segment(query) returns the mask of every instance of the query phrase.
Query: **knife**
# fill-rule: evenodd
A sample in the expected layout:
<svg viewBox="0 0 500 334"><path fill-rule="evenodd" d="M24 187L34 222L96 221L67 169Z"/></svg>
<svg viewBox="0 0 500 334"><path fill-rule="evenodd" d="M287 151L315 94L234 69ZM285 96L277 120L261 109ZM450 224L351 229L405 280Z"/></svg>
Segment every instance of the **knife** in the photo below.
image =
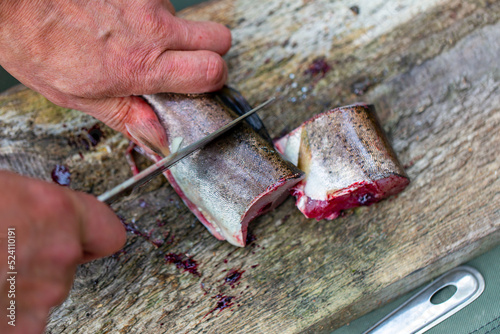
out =
<svg viewBox="0 0 500 334"><path fill-rule="evenodd" d="M140 186L150 181L151 179L160 174L181 160L209 143L232 128L246 118L268 105L276 99L273 96L272 98L225 125L203 138L165 157L136 175L132 177L115 187L97 197L98 200L109 205L125 192L135 187Z"/></svg>

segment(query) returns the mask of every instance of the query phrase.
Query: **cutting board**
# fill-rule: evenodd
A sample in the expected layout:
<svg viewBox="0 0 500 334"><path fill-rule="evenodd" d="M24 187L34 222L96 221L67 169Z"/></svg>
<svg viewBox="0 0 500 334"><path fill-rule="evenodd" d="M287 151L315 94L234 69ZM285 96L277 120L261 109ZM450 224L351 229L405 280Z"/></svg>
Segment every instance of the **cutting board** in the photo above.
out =
<svg viewBox="0 0 500 334"><path fill-rule="evenodd" d="M401 194L374 205L353 210L332 221L307 220L295 207L291 197L276 210L253 221L248 230L254 236L246 248L236 248L212 237L188 210L170 186L160 177L136 194L117 203L116 210L130 227L125 249L115 255L79 267L69 298L51 312L46 332L50 333L326 333L373 309L498 244L500 232L500 111L500 22L499 1L413 0L384 1L222 0L187 9L178 15L192 19L220 21L232 28L234 45L226 58L230 69L229 84L238 89L254 106L275 94L279 100L260 114L273 138L294 128L303 121L330 108L362 101L374 104L386 132L413 183ZM131 176L125 156L128 140L79 111L58 108L39 95L20 85L0 96L0 167L51 181L51 172L57 164L69 167L73 189L99 194ZM199 275L195 275L164 259L168 255L179 254L179 261L195 260ZM148 163L136 155L140 167Z"/></svg>

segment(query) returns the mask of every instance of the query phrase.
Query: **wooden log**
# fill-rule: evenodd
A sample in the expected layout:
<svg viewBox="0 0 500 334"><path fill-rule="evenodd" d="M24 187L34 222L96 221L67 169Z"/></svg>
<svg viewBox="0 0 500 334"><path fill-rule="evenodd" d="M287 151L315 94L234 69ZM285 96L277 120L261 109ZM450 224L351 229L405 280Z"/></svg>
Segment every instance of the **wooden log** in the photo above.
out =
<svg viewBox="0 0 500 334"><path fill-rule="evenodd" d="M242 250L215 239L200 225L164 180L156 180L137 195L119 201L115 210L138 230L130 234L123 252L79 267L69 299L51 312L47 333L300 333L326 333L498 244L500 233L499 188L500 106L498 56L500 52L500 3L490 0L356 1L357 9L348 1L263 0L249 1L219 0L180 12L185 18L218 20L233 28L233 47L227 57L230 69L229 83L255 104L275 94L280 101L260 114L273 137L290 130L317 113L361 100L374 104L384 127L413 183L398 197L352 211L334 221L307 220L295 208L292 197L276 210L251 223L249 229L257 239ZM41 96L21 86L0 96L0 166L48 180L54 164L67 164L72 174L72 188L98 194L125 179L129 174L124 156L127 145L125 138L100 124L104 137L96 146L89 145L88 131L96 122L91 117L53 106ZM164 261L169 252L191 257L198 263L199 277ZM235 273L226 284L225 279L233 268L243 273L234 285ZM222 310L225 301L234 305ZM216 295L235 297L230 301Z"/></svg>

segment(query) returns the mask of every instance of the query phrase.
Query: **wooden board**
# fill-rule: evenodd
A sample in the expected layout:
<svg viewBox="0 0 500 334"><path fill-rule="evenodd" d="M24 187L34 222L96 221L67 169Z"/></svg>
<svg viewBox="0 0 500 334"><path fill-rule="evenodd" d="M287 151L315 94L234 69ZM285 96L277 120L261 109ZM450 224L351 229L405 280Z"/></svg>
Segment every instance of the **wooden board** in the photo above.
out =
<svg viewBox="0 0 500 334"><path fill-rule="evenodd" d="M273 137L290 130L318 112L360 100L375 104L382 122L413 183L401 195L378 204L348 212L344 217L333 221L306 220L295 208L292 197L273 212L251 223L250 232L257 237L245 250L214 239L185 207L169 185L157 179L138 196L120 201L116 211L145 235L131 234L122 253L79 267L70 297L50 314L47 333L326 333L500 243L500 181L499 177L500 107L498 56L500 52L500 3L492 0L476 1L440 0L357 1L358 15L351 1L262 0L250 1L219 0L186 10L180 14L192 19L213 19L229 25L233 31L233 47L227 57L230 69L229 83L240 90L253 105L277 94L278 102L261 114ZM130 176L124 155L128 143L122 136L101 125L105 136L96 147L86 144L87 130L97 122L81 113L55 107L39 95L21 86L0 96L0 166L48 180L54 164L66 164L72 172L72 188L98 194ZM199 263L200 278L164 262L165 254L186 253ZM233 307L209 313L217 307L217 294L234 296ZM330 70L314 75L309 71L317 58L323 56ZM223 284L230 269L244 270L238 285ZM159 248L150 241L158 239L166 240Z"/></svg>

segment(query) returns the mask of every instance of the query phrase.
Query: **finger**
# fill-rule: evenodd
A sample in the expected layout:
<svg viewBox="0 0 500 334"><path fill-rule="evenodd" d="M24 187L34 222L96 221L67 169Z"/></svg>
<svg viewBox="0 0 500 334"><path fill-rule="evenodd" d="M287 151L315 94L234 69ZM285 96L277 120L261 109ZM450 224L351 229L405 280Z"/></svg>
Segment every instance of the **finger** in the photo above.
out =
<svg viewBox="0 0 500 334"><path fill-rule="evenodd" d="M151 66L151 70L144 71L143 75L137 76L136 86L142 85L142 93L151 94L161 92L186 93L202 93L219 90L223 86L227 78L227 65L219 54L209 51L167 51L160 55Z"/></svg>
<svg viewBox="0 0 500 334"><path fill-rule="evenodd" d="M164 39L168 41L167 48L173 50L187 51L204 50L212 51L221 55L223 55L227 53L231 46L231 33L229 29L223 25L218 23L206 21L202 22L198 21L192 21L179 18L175 18L170 28L166 33L168 37Z"/></svg>
<svg viewBox="0 0 500 334"><path fill-rule="evenodd" d="M227 77L227 67L224 61L218 54L208 51L193 51L189 52L177 51L168 51L158 57L145 73L129 77L137 77L136 81L129 78L130 82L121 90L128 91L130 87L134 87L135 94L153 94L161 92L186 93L201 93L218 90L224 85ZM135 96L95 99L80 99L73 102L71 107L85 112L95 117L114 129L131 137L126 128L126 124L135 124L142 121L150 124L158 121L156 115L150 106L142 98Z"/></svg>
<svg viewBox="0 0 500 334"><path fill-rule="evenodd" d="M92 196L84 193L72 192L74 201L78 203L77 207L80 212L80 216L83 217L81 225L81 240L84 253L84 261L88 261L113 254L122 248L126 240L126 233L123 225L115 214L109 207Z"/></svg>
<svg viewBox="0 0 500 334"><path fill-rule="evenodd" d="M92 115L118 131L123 133L150 154L169 155L169 150L167 135L165 128L161 125L156 115L149 104L148 104L141 98L134 96L128 97L94 100L85 100L85 105L81 105L77 108Z"/></svg>

